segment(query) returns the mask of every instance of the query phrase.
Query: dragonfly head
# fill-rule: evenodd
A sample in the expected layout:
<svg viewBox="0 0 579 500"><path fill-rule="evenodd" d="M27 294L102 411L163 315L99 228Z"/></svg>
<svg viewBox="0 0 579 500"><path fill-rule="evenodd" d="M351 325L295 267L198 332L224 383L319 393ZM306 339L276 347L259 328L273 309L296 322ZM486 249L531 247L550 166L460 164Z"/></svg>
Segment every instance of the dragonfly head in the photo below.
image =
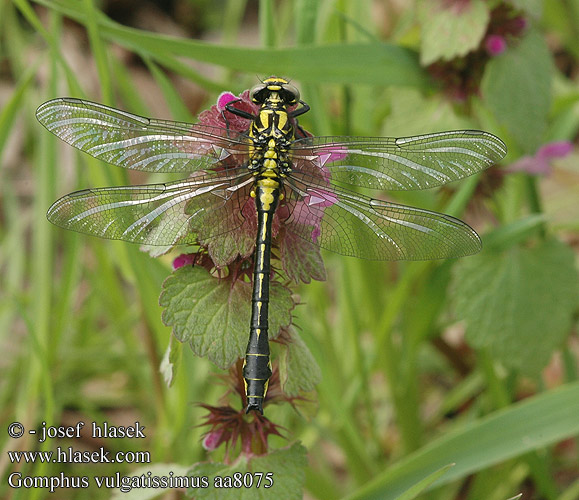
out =
<svg viewBox="0 0 579 500"><path fill-rule="evenodd" d="M272 98L274 94L288 107L298 104L300 99L300 94L297 88L290 84L288 80L278 77L273 76L266 79L262 82L251 89L250 94L251 101L259 105L264 104L267 100Z"/></svg>

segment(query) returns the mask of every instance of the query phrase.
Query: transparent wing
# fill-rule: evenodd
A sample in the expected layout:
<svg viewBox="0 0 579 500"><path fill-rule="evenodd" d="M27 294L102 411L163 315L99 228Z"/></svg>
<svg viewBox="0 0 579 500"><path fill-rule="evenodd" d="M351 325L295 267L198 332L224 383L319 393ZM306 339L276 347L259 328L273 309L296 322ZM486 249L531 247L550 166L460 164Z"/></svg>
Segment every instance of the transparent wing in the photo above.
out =
<svg viewBox="0 0 579 500"><path fill-rule="evenodd" d="M215 127L145 118L99 104L72 98L59 98L44 103L38 109L36 115L41 124L64 141L96 158L124 168L154 172L193 172L214 168L218 162L223 162L230 156L235 156L235 166L246 160L248 148L248 139L242 134Z"/></svg>
<svg viewBox="0 0 579 500"><path fill-rule="evenodd" d="M506 155L506 146L498 137L485 132L473 130L463 130L400 138L326 137L310 137L298 140L293 143L292 152L294 163L294 175L298 175L301 170L311 175L312 168L320 169L321 175L340 185L357 186L374 189L399 190L411 190L431 188L464 178L488 168Z"/></svg>
<svg viewBox="0 0 579 500"><path fill-rule="evenodd" d="M237 173L225 175L205 175L186 180L169 183L81 190L67 195L58 200L50 207L46 217L53 223L64 228L104 238L154 245L172 245L186 243L195 244L200 237L205 240L236 229L243 223L242 208L249 198L253 177L244 169L238 169Z"/></svg>
<svg viewBox="0 0 579 500"><path fill-rule="evenodd" d="M293 207L287 220L288 230L320 247L340 254L373 260L425 260L460 257L477 253L481 247L480 239L474 230L462 221L446 215L378 200L333 187L313 187L291 179L287 181L286 203Z"/></svg>

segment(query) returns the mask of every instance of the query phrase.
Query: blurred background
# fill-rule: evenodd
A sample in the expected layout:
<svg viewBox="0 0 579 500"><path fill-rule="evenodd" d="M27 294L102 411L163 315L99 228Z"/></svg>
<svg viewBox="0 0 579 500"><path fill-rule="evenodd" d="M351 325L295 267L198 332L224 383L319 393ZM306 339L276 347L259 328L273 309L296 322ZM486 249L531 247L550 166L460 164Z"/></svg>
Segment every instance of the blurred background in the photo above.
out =
<svg viewBox="0 0 579 500"><path fill-rule="evenodd" d="M163 181L160 175L126 172L83 155L53 137L34 118L39 104L60 95L85 98L146 116L191 122L226 89L237 94L273 74L290 78L312 110L299 123L315 135L401 136L464 128L485 130L500 136L510 149L505 161L481 175L433 192L388 193L388 199L461 217L483 236L483 253L460 261L397 263L366 262L324 253L328 280L295 286L294 324L314 359L302 376L322 375L315 394L298 412L287 405L268 406L268 418L284 428L284 437L270 436L271 451L301 440L309 460L290 470L295 482L285 489L286 498L395 498L506 499L522 493L524 499L579 499L579 406L577 314L577 252L579 244L579 1L387 0L251 1L7 0L0 2L0 355L0 497L10 499L48 498L47 489L8 486L10 477L125 475L141 470L184 471L197 462L225 460L224 446L209 452L201 446L207 412L196 403L216 404L223 391L218 369L183 346L174 372L160 368L171 338L171 329L162 324L159 295L176 253L153 259L133 245L75 234L50 226L44 214L58 197L79 188ZM31 435L12 440L5 432L10 422L21 422L25 429L74 425L80 421L146 426L145 440L58 439L40 443ZM97 464L13 463L9 450L53 450L58 446L83 450L150 451L151 464ZM116 489L60 489L54 499L110 498ZM133 498L154 498L155 490L137 492ZM183 491L170 491L162 498L185 498Z"/></svg>

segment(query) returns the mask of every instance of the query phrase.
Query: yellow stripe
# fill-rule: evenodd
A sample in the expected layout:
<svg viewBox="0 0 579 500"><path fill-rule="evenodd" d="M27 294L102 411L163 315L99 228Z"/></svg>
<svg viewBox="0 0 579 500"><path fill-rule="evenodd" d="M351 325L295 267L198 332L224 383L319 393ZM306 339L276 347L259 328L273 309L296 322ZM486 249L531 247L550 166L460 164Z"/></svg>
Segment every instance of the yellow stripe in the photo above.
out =
<svg viewBox="0 0 579 500"><path fill-rule="evenodd" d="M264 241L265 241L266 237L266 225L268 218L269 213L264 213L264 221L263 228L261 236L261 240ZM263 251L265 250L265 246L263 245L260 246L261 250Z"/></svg>
<svg viewBox="0 0 579 500"><path fill-rule="evenodd" d="M270 210L271 206L274 201L274 195L273 197L274 188L263 186L260 196L260 201L263 206L264 210L266 210L266 211Z"/></svg>
<svg viewBox="0 0 579 500"><path fill-rule="evenodd" d="M263 124L267 124L269 125L270 120L270 116L272 113L272 111L268 110L261 110L259 114L259 118L260 120Z"/></svg>
<svg viewBox="0 0 579 500"><path fill-rule="evenodd" d="M287 123L287 119L288 119L287 113L279 112L277 113L279 118L278 128L282 130L284 129Z"/></svg>

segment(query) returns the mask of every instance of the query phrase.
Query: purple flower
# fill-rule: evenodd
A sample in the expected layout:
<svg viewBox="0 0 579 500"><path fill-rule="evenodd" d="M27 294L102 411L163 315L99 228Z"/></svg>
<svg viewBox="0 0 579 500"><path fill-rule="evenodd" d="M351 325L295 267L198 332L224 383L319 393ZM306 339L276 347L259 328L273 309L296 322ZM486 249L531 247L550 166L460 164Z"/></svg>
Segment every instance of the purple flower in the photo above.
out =
<svg viewBox="0 0 579 500"><path fill-rule="evenodd" d="M571 153L573 146L571 142L567 141L559 141L546 144L539 148L535 155L522 157L510 166L506 171L513 172L525 172L532 175L549 175L551 171L550 161L556 158L564 157Z"/></svg>
<svg viewBox="0 0 579 500"><path fill-rule="evenodd" d="M331 206L337 202L337 197L333 193L319 189L312 188L307 190L307 195L305 201L308 206L312 206L327 207Z"/></svg>
<svg viewBox="0 0 579 500"><path fill-rule="evenodd" d="M212 451L218 448L223 442L227 442L231 437L231 432L228 432L225 428L221 427L217 427L207 433L204 437L202 443L203 448L208 451Z"/></svg>
<svg viewBox="0 0 579 500"><path fill-rule="evenodd" d="M250 120L231 113L223 113L227 104L233 101L240 100L234 106L239 109L255 116L259 111L259 107L251 101L248 89L238 96L236 96L230 92L224 92L219 96L215 105L199 114L198 118L201 125L206 125L220 128L224 130L230 130L238 132L246 132L250 125Z"/></svg>
<svg viewBox="0 0 579 500"><path fill-rule="evenodd" d="M511 21L512 31L517 34L518 34L527 28L528 24L528 22L526 18L522 16L517 16Z"/></svg>
<svg viewBox="0 0 579 500"><path fill-rule="evenodd" d="M231 102L238 99L239 98L232 93L227 91L220 94L217 100L217 108L220 112L221 111L225 110L226 105Z"/></svg>
<svg viewBox="0 0 579 500"><path fill-rule="evenodd" d="M507 46L506 41L504 37L500 35L489 35L485 41L485 45L486 49L491 56L498 56L506 50Z"/></svg>
<svg viewBox="0 0 579 500"><path fill-rule="evenodd" d="M348 155L348 151L341 147L330 144L330 145L319 153L317 161L319 168L323 169L326 163L330 163L341 160L345 159ZM325 174L328 170L323 170Z"/></svg>
<svg viewBox="0 0 579 500"><path fill-rule="evenodd" d="M321 189L309 188L304 199L296 203L293 213L294 217L294 224L311 226L311 240L316 244L321 233L320 227L322 219L324 215L324 209L333 205L337 202L337 198L333 193Z"/></svg>
<svg viewBox="0 0 579 500"><path fill-rule="evenodd" d="M196 254L181 254L173 260L172 266L174 271L175 270L185 266L189 266L193 264L195 260Z"/></svg>

